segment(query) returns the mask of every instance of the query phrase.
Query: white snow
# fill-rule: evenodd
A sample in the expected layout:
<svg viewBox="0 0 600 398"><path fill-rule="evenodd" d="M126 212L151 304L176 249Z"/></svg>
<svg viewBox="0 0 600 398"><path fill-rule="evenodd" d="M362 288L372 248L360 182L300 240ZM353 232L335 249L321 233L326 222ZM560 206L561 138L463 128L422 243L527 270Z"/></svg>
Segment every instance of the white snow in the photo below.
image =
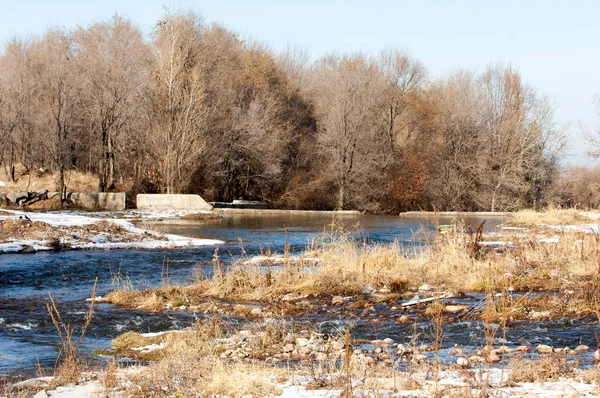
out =
<svg viewBox="0 0 600 398"><path fill-rule="evenodd" d="M49 391L47 393L50 398L88 398L97 397L101 386L96 382L92 382L80 385L63 386L59 387L55 390Z"/></svg>
<svg viewBox="0 0 600 398"><path fill-rule="evenodd" d="M13 210L2 210L11 215L0 215L0 220L13 219L26 216L32 221L44 222L55 227L70 227L90 225L102 221L112 222L132 233L138 234L146 240L127 242L106 242L107 234L99 234L95 237L93 242L82 242L74 238L66 242L73 249L148 249L192 247L223 244L224 242L220 240L193 238L171 234L163 234L135 227L129 220L116 218L100 218L85 216L71 212L56 213L52 212L36 213ZM44 240L14 240L0 243L0 253L21 252L25 246L31 246L37 251L46 251L54 249ZM164 215L165 213L150 212L146 213L137 213L137 215L144 214L152 218L158 218L159 214ZM148 239L148 235L167 240ZM106 215L109 213L93 213L98 215L102 214ZM169 213L176 217L175 212Z"/></svg>
<svg viewBox="0 0 600 398"><path fill-rule="evenodd" d="M157 332L143 333L139 334L143 337L147 338L159 336L170 333L179 333L183 332L187 330L187 327L186 329L178 330L173 330Z"/></svg>
<svg viewBox="0 0 600 398"><path fill-rule="evenodd" d="M539 239L538 242L541 243L559 243L560 241L560 237L555 235L551 237Z"/></svg>
<svg viewBox="0 0 600 398"><path fill-rule="evenodd" d="M315 263L320 261L320 259L315 257L306 257L295 255L286 257L282 255L274 255L270 256L258 255L252 257L245 261L245 263L250 264L258 264L267 262L272 263L283 263L286 261L291 261L295 262L302 261L311 262L315 262Z"/></svg>
<svg viewBox="0 0 600 398"><path fill-rule="evenodd" d="M132 348L131 349L135 351L139 351L141 353L148 353L165 348L168 344L164 342L159 343L161 344L152 344L140 347L136 347Z"/></svg>

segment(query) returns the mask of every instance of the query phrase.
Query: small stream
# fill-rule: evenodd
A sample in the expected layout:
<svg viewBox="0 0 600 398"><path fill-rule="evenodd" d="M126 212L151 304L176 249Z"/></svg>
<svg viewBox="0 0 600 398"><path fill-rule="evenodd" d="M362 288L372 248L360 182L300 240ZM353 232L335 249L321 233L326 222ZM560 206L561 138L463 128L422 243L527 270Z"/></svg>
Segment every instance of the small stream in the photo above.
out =
<svg viewBox="0 0 600 398"><path fill-rule="evenodd" d="M111 290L114 276L118 274L136 287L149 287L161 285L164 263L168 260L170 281L176 283L192 282L200 269L203 274L212 274L211 263L216 247L207 246L193 249L38 252L34 254L0 254L0 375L29 376L39 368L53 368L56 362L58 338L47 312L48 294L54 297L65 321L80 326L89 306L85 299L90 297L94 281L98 277L98 295L104 295ZM342 228L358 238L377 243L397 241L408 249L424 245L423 241L413 237L417 231L433 231L434 227L423 218L404 219L392 216L371 216L349 215L343 216L290 214L286 215L233 215L217 220L194 221L176 220L157 220L138 222L138 226L153 230L201 238L221 239L227 243L218 247L221 260L232 261L240 257L259 254L266 249L282 253L287 241L293 253L302 250L321 232ZM87 353L109 346L112 339L125 331L151 332L184 328L200 316L182 312L151 313L98 303L93 320L81 347ZM507 345L544 344L574 347L581 343L595 348L594 322L560 320L531 323L515 323L507 332ZM325 331L333 332L341 323L354 322L353 337L361 339L392 338L398 342L405 341L414 334L414 324L402 325L397 323L388 306L377 304L375 313L381 314L381 322L373 323L371 318L338 314L309 314L296 317L296 321L319 326ZM455 344L481 348L484 336L482 325L474 321L460 321L445 326L444 346L451 347ZM424 318L416 323L422 340L427 341L432 323ZM488 229L500 224L501 219L488 219L486 225ZM472 303L480 299L476 294L460 300ZM230 317L229 322L244 323L244 319ZM450 219L441 218L439 223L450 223ZM475 225L483 220L473 219L471 223Z"/></svg>

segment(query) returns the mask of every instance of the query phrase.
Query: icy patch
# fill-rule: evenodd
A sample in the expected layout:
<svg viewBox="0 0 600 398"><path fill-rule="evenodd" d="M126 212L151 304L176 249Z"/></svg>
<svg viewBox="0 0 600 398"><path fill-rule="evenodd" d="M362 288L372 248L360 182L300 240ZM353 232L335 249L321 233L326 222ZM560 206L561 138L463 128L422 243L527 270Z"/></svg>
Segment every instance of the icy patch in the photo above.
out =
<svg viewBox="0 0 600 398"><path fill-rule="evenodd" d="M137 351L138 351L143 354L149 353L158 350L160 350L166 347L168 345L164 342L163 342L159 344L153 344L145 346L132 348L132 350Z"/></svg>
<svg viewBox="0 0 600 398"><path fill-rule="evenodd" d="M143 333L140 334L141 336L146 338L155 337L170 333L181 333L187 330L188 329L185 329L181 330L173 330L157 332Z"/></svg>

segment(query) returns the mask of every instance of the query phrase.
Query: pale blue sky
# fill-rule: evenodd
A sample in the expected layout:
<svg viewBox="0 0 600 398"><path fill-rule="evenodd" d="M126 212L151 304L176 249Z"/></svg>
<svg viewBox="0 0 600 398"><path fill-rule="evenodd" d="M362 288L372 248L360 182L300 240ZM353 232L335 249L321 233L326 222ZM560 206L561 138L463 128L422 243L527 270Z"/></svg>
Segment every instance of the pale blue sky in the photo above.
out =
<svg viewBox="0 0 600 398"><path fill-rule="evenodd" d="M207 22L218 22L246 37L251 36L278 51L290 44L304 48L315 56L333 51L374 53L387 46L401 47L424 63L433 77L442 77L461 67L481 72L490 63L511 62L519 68L525 80L541 94L548 96L555 106L558 122L570 125L571 154L566 161L571 164L592 163L584 157L585 144L580 137L578 123L583 123L591 127L595 121L593 96L600 93L600 22L600 1L515 0L491 1L442 0L430 1L373 0L367 1L316 0L290 1L260 0L128 0L79 1L71 0L0 0L0 43L14 36L39 35L49 28L57 25L69 28L106 19L116 12L134 21L147 33L163 13L163 7L197 10Z"/></svg>

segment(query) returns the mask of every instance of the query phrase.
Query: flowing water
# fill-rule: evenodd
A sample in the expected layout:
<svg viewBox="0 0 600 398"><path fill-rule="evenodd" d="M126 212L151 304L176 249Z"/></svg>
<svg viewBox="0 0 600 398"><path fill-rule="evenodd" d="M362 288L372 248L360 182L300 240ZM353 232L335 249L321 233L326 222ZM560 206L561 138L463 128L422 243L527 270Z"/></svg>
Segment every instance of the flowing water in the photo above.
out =
<svg viewBox="0 0 600 398"><path fill-rule="evenodd" d="M212 270L211 261L216 247L207 246L193 249L154 250L72 251L26 254L0 254L0 374L29 375L39 367L50 368L54 366L57 355L58 338L49 317L46 307L49 293L55 299L65 321L76 325L81 323L89 306L85 299L90 297L94 281L98 277L98 295L103 295L110 291L114 275L120 275L136 287L157 286L162 283L165 265L168 260L170 282L184 282L194 280L199 269L208 275ZM391 216L339 216L307 214L283 215L233 215L217 220L194 221L174 220L159 220L139 222L138 226L149 229L194 237L219 239L227 242L219 247L219 255L224 261L257 254L267 249L281 254L287 242L294 252L302 250L320 233L341 227L358 237L375 243L397 241L408 249L421 245L423 241L413 238L416 231L433 231L434 226L424 218L403 219ZM196 315L179 312L152 313L116 307L112 305L99 303L81 348L88 353L95 349L109 347L111 339L126 331L153 332L186 327L194 321ZM513 345L547 343L573 347L580 343L594 346L595 340L592 322L564 320L560 321L515 324L509 329L506 340ZM413 331L408 330L411 326L399 325L390 316L388 321L375 324L359 320L355 322L353 332L356 337L366 339L390 337L403 342ZM482 324L472 321L465 321L446 325L444 344L449 347L455 344L481 346L483 335ZM348 320L341 315L308 315L297 320L319 325L324 331L331 331ZM417 325L422 336L430 334L430 322L424 319ZM500 223L502 219L489 219L486 225L491 228ZM472 303L481 298L474 295L462 299ZM244 322L244 319L231 318L230 322ZM388 309L378 306L377 311L384 313ZM452 220L441 218L439 223L448 223ZM468 220L475 226L481 219Z"/></svg>

